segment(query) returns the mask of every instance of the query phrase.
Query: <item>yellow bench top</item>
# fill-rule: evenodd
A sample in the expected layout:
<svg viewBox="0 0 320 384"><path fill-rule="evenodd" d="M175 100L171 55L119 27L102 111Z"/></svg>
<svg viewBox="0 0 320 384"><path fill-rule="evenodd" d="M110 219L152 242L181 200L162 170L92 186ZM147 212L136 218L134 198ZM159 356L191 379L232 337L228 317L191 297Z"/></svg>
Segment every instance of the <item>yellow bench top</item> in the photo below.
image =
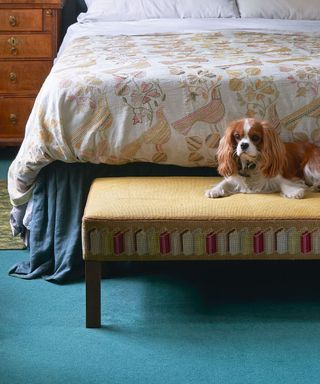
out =
<svg viewBox="0 0 320 384"><path fill-rule="evenodd" d="M320 220L320 193L306 192L305 198L300 200L281 197L279 193L267 194L238 194L216 199L205 198L204 192L213 184L219 182L222 178L196 177L121 177L117 178L98 178L93 183L88 198L84 214L84 220L196 220L240 220Z"/></svg>

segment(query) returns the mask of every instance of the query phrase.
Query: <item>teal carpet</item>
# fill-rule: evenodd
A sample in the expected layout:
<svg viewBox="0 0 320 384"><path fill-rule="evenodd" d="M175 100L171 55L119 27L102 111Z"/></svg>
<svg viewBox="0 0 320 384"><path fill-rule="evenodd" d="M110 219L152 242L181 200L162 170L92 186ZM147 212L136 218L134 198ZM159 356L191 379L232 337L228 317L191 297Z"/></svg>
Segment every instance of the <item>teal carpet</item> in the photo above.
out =
<svg viewBox="0 0 320 384"><path fill-rule="evenodd" d="M18 150L16 147L3 147L5 148L0 147L0 180L2 180L7 179L7 175L8 169Z"/></svg>
<svg viewBox="0 0 320 384"><path fill-rule="evenodd" d="M201 265L177 264L134 265L116 273L113 278L104 279L102 286L102 328L97 330L84 328L84 286L82 282L61 287L41 280L26 281L6 276L6 272L13 263L28 256L27 251L1 251L0 256L0 308L0 382L6 384L38 384L64 382L70 384L94 383L129 384L144 383L163 384L214 383L228 384L319 383L320 371L320 285L315 270L318 266L288 264L218 264L203 268Z"/></svg>
<svg viewBox="0 0 320 384"><path fill-rule="evenodd" d="M150 265L146 264L127 264L113 271L113 277L104 279L102 285L102 329L85 329L85 291L83 282L62 286L52 284L40 279L28 281L10 277L6 273L15 262L28 258L28 250L0 251L0 384L55 384L63 382L69 384L212 384L320 384L320 262L224 263L200 264L167 263ZM13 153L0 151L0 178L4 178Z"/></svg>

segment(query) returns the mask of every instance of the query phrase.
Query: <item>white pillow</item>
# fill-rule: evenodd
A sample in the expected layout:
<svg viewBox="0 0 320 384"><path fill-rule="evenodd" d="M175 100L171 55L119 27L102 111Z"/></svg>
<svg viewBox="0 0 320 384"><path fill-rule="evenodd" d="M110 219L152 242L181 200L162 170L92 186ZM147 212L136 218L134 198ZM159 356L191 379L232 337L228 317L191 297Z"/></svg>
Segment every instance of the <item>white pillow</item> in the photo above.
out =
<svg viewBox="0 0 320 384"><path fill-rule="evenodd" d="M158 18L207 18L230 17L239 17L238 9L235 0L85 0L88 8L87 13L82 13L77 17L80 22L101 20L106 21L121 21L136 20Z"/></svg>
<svg viewBox="0 0 320 384"><path fill-rule="evenodd" d="M239 17L238 7L235 0L177 0L177 7L180 19L181 18L222 18Z"/></svg>
<svg viewBox="0 0 320 384"><path fill-rule="evenodd" d="M241 17L248 18L257 18L280 19L293 19L316 20L320 20L320 0L237 0Z"/></svg>

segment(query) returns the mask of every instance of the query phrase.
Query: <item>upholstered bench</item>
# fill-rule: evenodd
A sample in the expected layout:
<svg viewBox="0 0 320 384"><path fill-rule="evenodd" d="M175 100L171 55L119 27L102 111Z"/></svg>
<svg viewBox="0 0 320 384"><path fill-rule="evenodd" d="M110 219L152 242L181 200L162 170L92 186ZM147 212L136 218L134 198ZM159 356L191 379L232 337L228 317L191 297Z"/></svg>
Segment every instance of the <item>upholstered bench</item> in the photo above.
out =
<svg viewBox="0 0 320 384"><path fill-rule="evenodd" d="M320 258L320 194L308 192L303 200L286 199L277 194L240 194L218 199L210 199L204 196L205 190L221 179L204 177L123 177L96 179L93 183L88 197L82 223L83 254L86 271L86 327L100 327L100 293L101 263L106 261L157 260L205 260L246 259L313 259Z"/></svg>

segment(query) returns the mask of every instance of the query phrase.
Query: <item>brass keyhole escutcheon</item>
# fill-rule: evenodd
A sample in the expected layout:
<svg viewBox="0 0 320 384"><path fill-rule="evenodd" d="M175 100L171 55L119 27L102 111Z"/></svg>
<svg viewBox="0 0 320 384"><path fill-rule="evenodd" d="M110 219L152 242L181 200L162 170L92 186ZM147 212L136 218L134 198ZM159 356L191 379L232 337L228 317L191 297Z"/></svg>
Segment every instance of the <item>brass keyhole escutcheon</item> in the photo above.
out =
<svg viewBox="0 0 320 384"><path fill-rule="evenodd" d="M18 43L18 39L15 37L10 37L8 40L9 45L14 46L16 46Z"/></svg>

